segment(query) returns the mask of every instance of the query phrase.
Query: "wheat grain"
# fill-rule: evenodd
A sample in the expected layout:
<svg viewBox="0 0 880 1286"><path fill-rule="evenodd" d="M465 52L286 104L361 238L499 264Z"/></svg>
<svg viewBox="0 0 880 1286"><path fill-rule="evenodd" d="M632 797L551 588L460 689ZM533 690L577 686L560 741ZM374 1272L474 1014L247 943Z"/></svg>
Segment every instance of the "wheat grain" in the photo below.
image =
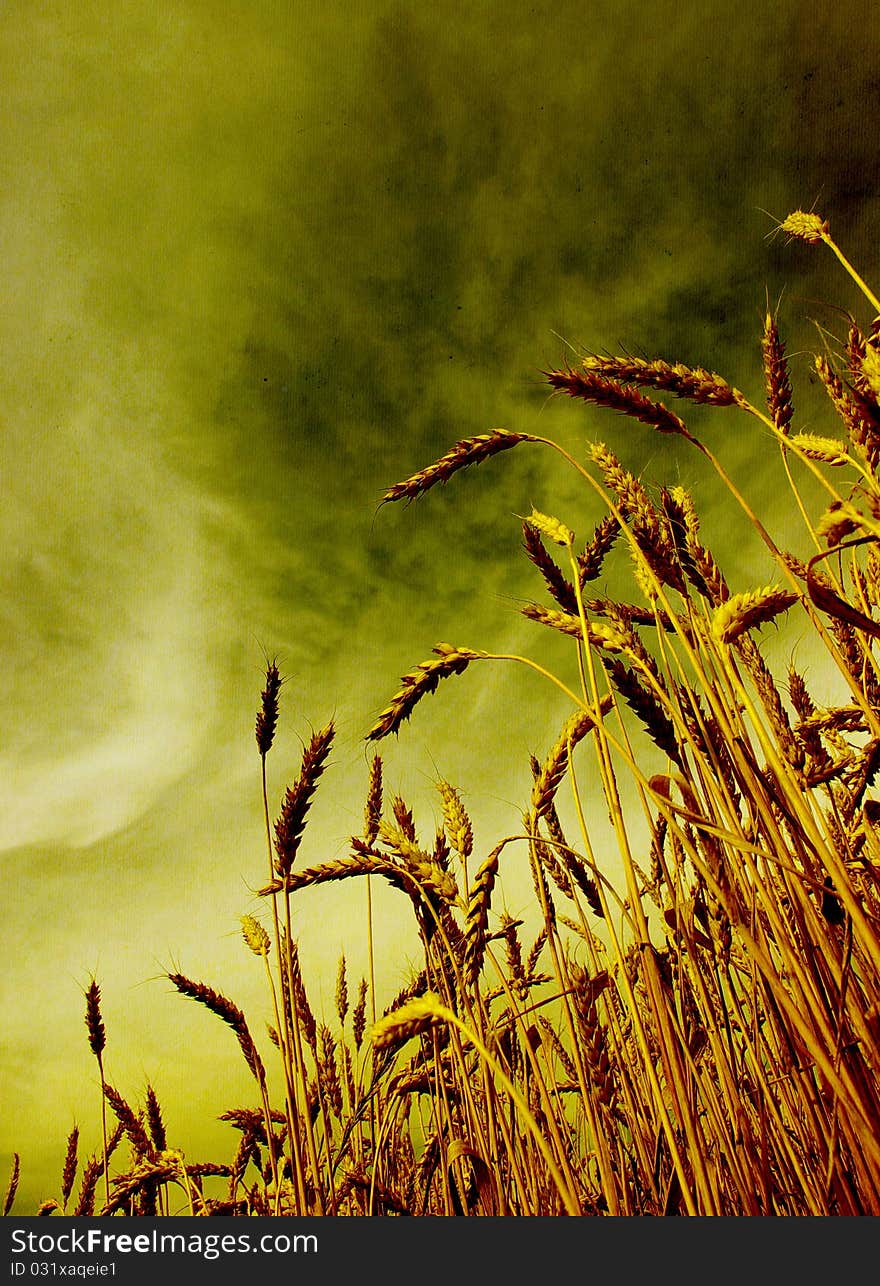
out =
<svg viewBox="0 0 880 1286"><path fill-rule="evenodd" d="M573 613L578 611L577 598L574 588L548 553L537 529L528 521L522 522L524 548L529 558L541 574L552 597L563 610Z"/></svg>
<svg viewBox="0 0 880 1286"><path fill-rule="evenodd" d="M302 837L307 813L319 778L324 771L335 733L333 721L313 735L303 754L300 774L295 784L286 790L280 814L275 823L275 844L276 856L274 867L277 874L283 878L291 869Z"/></svg>
<svg viewBox="0 0 880 1286"><path fill-rule="evenodd" d="M581 584L582 588L587 582L597 579L601 572L605 560L620 532L620 525L615 514L609 514L597 524L592 537L577 560ZM621 503L620 508L624 517L626 516L626 505ZM568 606L564 603L559 603L563 608Z"/></svg>
<svg viewBox="0 0 880 1286"><path fill-rule="evenodd" d="M479 463L524 441L536 441L531 435L498 429L491 432L461 440L439 460L400 483L393 485L383 495L380 503L393 502L402 499L409 501L440 483L444 484L456 473L463 469Z"/></svg>
<svg viewBox="0 0 880 1286"><path fill-rule="evenodd" d="M462 674L472 660L487 658L488 653L455 647L441 642L433 650L439 659L425 661L401 679L402 687L368 733L366 740L377 740L398 731L402 723L409 718L415 706L423 696L435 691L441 679L454 674Z"/></svg>
<svg viewBox="0 0 880 1286"><path fill-rule="evenodd" d="M265 1070L247 1025L244 1014L235 1004L220 993L203 983L191 980L178 972L166 974L168 978L180 993L191 998L208 1009L230 1026L234 1032L247 1064L258 1083L265 1084Z"/></svg>
<svg viewBox="0 0 880 1286"><path fill-rule="evenodd" d="M743 395L720 376L701 367L689 367L681 363L670 363L662 359L649 360L627 356L605 356L590 353L582 363L585 371L622 383L669 391L678 397L695 403L719 406L748 406Z"/></svg>
<svg viewBox="0 0 880 1286"><path fill-rule="evenodd" d="M78 1166L78 1154L79 1132L78 1125L73 1125L68 1137L64 1164L62 1174L61 1185L62 1207L66 1209L72 1190Z"/></svg>
<svg viewBox="0 0 880 1286"><path fill-rule="evenodd" d="M557 518L541 513L533 508L531 514L524 521L537 530L542 536L561 547L571 549L574 543L574 533Z"/></svg>
<svg viewBox="0 0 880 1286"><path fill-rule="evenodd" d="M263 758L267 755L273 744L279 712L279 694L282 682L277 663L273 660L267 664L265 683L261 695L261 707L258 713L255 726L255 736L259 752Z"/></svg>
<svg viewBox="0 0 880 1286"><path fill-rule="evenodd" d="M344 952L340 957L337 970L335 997L335 1004L337 1016L339 1021L340 1029L344 1028L345 1022L349 1007L347 979L346 974L346 960Z"/></svg>
<svg viewBox="0 0 880 1286"><path fill-rule="evenodd" d="M663 433L670 433L690 437L684 422L661 402L656 402L639 393L635 388L588 370L547 370L544 374L551 386L575 398L620 412Z"/></svg>
<svg viewBox="0 0 880 1286"><path fill-rule="evenodd" d="M502 840L489 854L477 871L470 891L466 918L464 978L467 986L474 987L481 971L484 957L490 903L499 867L499 859L507 840Z"/></svg>
<svg viewBox="0 0 880 1286"><path fill-rule="evenodd" d="M626 648L626 640L619 631L600 622L588 621L583 624L578 616L532 603L527 603L520 610L527 618L557 631L579 639L583 638L585 633L589 644L611 652L620 652Z"/></svg>
<svg viewBox="0 0 880 1286"><path fill-rule="evenodd" d="M141 1121L120 1093L112 1086L104 1082L103 1091L108 1103L122 1126L136 1156L152 1159L155 1155L155 1150Z"/></svg>
<svg viewBox="0 0 880 1286"><path fill-rule="evenodd" d="M808 458L837 467L853 463L841 443L834 439L806 433L797 433L789 436L788 440L792 446L801 452Z"/></svg>
<svg viewBox="0 0 880 1286"><path fill-rule="evenodd" d="M592 715L580 709L570 716L564 723L557 739L535 778L531 796L532 806L538 815L545 814L551 805L568 766L571 751L596 725ZM609 694L600 701L599 709L603 716L608 713L613 703Z"/></svg>
<svg viewBox="0 0 880 1286"><path fill-rule="evenodd" d="M366 979L362 978L359 984L358 997L353 1011L352 1030L356 1049L360 1050L365 1031L366 1015L366 1002L368 991L368 986Z"/></svg>
<svg viewBox="0 0 880 1286"><path fill-rule="evenodd" d="M473 849L473 831L471 821L463 805L459 791L444 779L436 783L443 807L445 832L452 847L465 862L471 854Z"/></svg>
<svg viewBox="0 0 880 1286"><path fill-rule="evenodd" d="M242 928L242 936L245 943L255 955L266 957L270 953L271 942L268 934L261 922L251 915L240 916L240 921Z"/></svg>
<svg viewBox="0 0 880 1286"><path fill-rule="evenodd" d="M768 311L765 318L764 329L761 343L764 369L766 401L771 417L778 431L784 435L788 433L793 414L791 382L788 363L785 353L785 346L781 339L775 318Z"/></svg>
<svg viewBox="0 0 880 1286"><path fill-rule="evenodd" d="M797 210L788 215L779 225L779 230L788 234L791 238L803 240L809 244L816 244L828 238L830 232L828 223L812 212Z"/></svg>
<svg viewBox="0 0 880 1286"><path fill-rule="evenodd" d="M158 1099L153 1086L148 1083L146 1091L146 1109L147 1123L152 1144L157 1154L166 1151L167 1147L166 1129Z"/></svg>
<svg viewBox="0 0 880 1286"><path fill-rule="evenodd" d="M673 724L663 709L654 693L644 686L635 674L616 658L610 658L606 665L607 672L615 687L640 720L659 749L677 764L682 767L681 753Z"/></svg>
<svg viewBox="0 0 880 1286"><path fill-rule="evenodd" d="M416 1035L443 1025L445 1011L439 996L429 991L419 997L413 998L378 1021L373 1027L371 1033L371 1042L374 1050L379 1051L391 1047L398 1047Z"/></svg>
<svg viewBox="0 0 880 1286"><path fill-rule="evenodd" d="M100 988L96 980L92 978L86 992L86 1010L85 1019L90 1047L96 1058L100 1060L106 1045L106 1034L101 1012L101 993Z"/></svg>
<svg viewBox="0 0 880 1286"><path fill-rule="evenodd" d="M748 630L774 619L798 601L798 595L777 586L767 586L756 590L733 595L714 611L712 622L712 630L715 637L728 644L733 642Z"/></svg>
<svg viewBox="0 0 880 1286"><path fill-rule="evenodd" d="M15 1152L13 1154L11 1171L4 1202L3 1213L4 1217L9 1215L14 1203L20 1179L21 1169L21 1161L19 1153Z"/></svg>
<svg viewBox="0 0 880 1286"><path fill-rule="evenodd" d="M370 763L368 792L365 806L364 829L364 839L368 845L374 842L378 833L383 804L383 763L380 755L375 752Z"/></svg>

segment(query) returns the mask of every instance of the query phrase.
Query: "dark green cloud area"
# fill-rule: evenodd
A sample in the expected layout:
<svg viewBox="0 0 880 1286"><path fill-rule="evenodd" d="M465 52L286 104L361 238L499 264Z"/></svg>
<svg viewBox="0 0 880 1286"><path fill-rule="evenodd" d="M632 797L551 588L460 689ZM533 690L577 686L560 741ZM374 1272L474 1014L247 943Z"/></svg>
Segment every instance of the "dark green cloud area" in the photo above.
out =
<svg viewBox="0 0 880 1286"><path fill-rule="evenodd" d="M10 898L3 983L2 1153L22 1152L21 1212L56 1191L67 1131L78 1120L86 1148L98 1146L98 1092L82 1028L81 990L94 970L104 988L110 1077L137 1102L149 1077L164 1103L172 1139L198 1160L234 1146L216 1114L251 1095L233 1040L160 979L170 963L230 994L261 1032L266 997L237 927L267 869L253 728L265 652L279 655L288 678L270 777L274 801L296 774L302 739L332 716L338 723L336 755L316 797L302 860L335 855L360 825L368 755L362 737L407 672L440 640L535 656L569 674L569 653L515 610L540 589L520 547L519 515L536 505L586 534L602 515L597 501L553 452L525 444L405 506L377 506L383 489L439 457L458 439L501 426L550 436L583 459L589 440L603 439L645 480L689 485L716 553L739 589L773 576L700 458L618 417L550 397L542 372L588 350L632 351L716 368L754 398L761 397L759 335L766 301L779 306L805 421L822 423L805 350L847 324L834 304L871 319L829 251L769 238L774 218L815 204L850 257L877 281L879 26L874 3L653 3L359 4L17 3L0 17L0 238L4 275L0 322L3 506L0 828ZM388 791L404 793L428 835L439 818L434 781L445 776L462 789L483 848L515 827L529 781L528 753L545 753L565 712L553 691L514 665L484 666L442 686L384 750ZM363 889L304 894L298 926L315 1008L330 1017L336 959L344 949L357 976L364 966ZM737 411L690 416L778 534L793 528L772 445ZM403 984L419 950L406 906L379 895L381 1001ZM514 911L530 899L521 871L508 870L503 894Z"/></svg>

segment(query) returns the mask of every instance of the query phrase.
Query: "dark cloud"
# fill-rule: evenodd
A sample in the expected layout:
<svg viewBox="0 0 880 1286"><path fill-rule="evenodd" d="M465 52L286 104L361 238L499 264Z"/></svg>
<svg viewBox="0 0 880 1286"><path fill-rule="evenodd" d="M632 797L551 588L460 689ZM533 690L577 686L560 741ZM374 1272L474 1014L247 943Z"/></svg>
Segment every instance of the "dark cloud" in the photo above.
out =
<svg viewBox="0 0 880 1286"><path fill-rule="evenodd" d="M83 1068L77 991L62 983L36 1037L34 1001L49 969L66 982L94 968L96 936L109 992L144 1004L157 1030L179 1013L145 983L166 948L241 996L234 926L262 861L251 735L263 653L280 654L291 677L277 777L292 770L308 727L336 714L341 730L335 779L317 806L316 857L357 827L365 781L363 735L404 674L442 637L506 652L557 647L515 610L535 589L516 514L554 507L584 535L601 512L559 457L523 446L405 507L377 505L385 488L442 455L457 439L500 426L547 434L582 456L589 438L603 437L646 478L687 482L735 571L749 579L749 554L732 536L721 489L692 454L616 418L550 398L541 370L571 359L579 347L646 352L712 366L760 397L759 332L766 299L777 302L795 353L813 338L812 320L840 330L833 304L865 310L830 254L766 236L791 209L816 203L855 262L873 271L880 183L877 143L879 33L872 3L673 3L348 4L123 3L7 5L0 35L5 107L0 122L0 233L6 276L0 319L4 474L1 840L28 933L13 949L3 999L13 1045L3 1071L5 1102L27 1102L12 1147L25 1153L23 1191L39 1199L64 1146L68 1117L48 1125L35 1103L57 1100L58 1072L14 1059L15 1042ZM439 771L467 790L489 841L528 783L527 755L556 736L554 699L510 664L465 675L427 701L388 750L390 774L418 807ZM760 438L723 413L693 417L768 506L780 491ZM319 966L342 945L306 919L302 933ZM161 1061L160 1035L130 1038ZM334 926L359 913L341 894ZM119 1054L118 1073L139 1077L143 1067Z"/></svg>

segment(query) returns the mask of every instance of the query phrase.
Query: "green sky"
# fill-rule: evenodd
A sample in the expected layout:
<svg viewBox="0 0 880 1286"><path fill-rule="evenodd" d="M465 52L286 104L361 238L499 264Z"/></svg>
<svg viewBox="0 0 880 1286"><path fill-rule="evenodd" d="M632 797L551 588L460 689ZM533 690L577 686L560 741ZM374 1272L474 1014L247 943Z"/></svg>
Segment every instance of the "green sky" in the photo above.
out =
<svg viewBox="0 0 880 1286"><path fill-rule="evenodd" d="M441 641L536 654L548 644L515 607L537 590L515 518L535 504L586 534L601 515L550 453L521 447L406 508L376 505L383 490L467 437L498 426L555 436L576 453L599 436L645 477L690 485L742 589L767 581L720 513L721 498L694 458L616 419L549 399L541 371L586 349L635 351L715 367L757 399L761 391L758 337L768 296L795 353L844 324L832 304L865 311L827 252L768 238L773 217L816 205L840 243L875 283L880 215L880 22L874 0L679 3L595 0L497 3L179 2L9 0L0 11L0 411L3 493L0 836L9 900L0 1076L0 1162L21 1151L20 1214L56 1192L67 1132L78 1120L86 1151L99 1146L98 1088L82 1024L82 990L93 971L104 989L109 1079L137 1103L149 1077L163 1103L172 1141L194 1159L226 1159L235 1142L216 1114L251 1097L234 1039L161 980L172 963L237 1000L262 1036L266 997L237 927L266 871L254 729L265 652L278 655L288 678L270 776L273 800L296 775L302 739L332 716L339 727L336 753L316 798L303 861L337 855L361 823L368 753L362 738L407 671ZM402 793L433 835L439 775L461 787L483 849L517 825L532 753L546 753L564 710L532 677L486 667L431 696L384 754L389 790ZM337 956L364 968L363 889L304 894L298 928L314 1008L330 1013ZM746 419L701 418L700 426L779 524L775 475ZM419 949L406 908L382 896L381 1002L405 983Z"/></svg>

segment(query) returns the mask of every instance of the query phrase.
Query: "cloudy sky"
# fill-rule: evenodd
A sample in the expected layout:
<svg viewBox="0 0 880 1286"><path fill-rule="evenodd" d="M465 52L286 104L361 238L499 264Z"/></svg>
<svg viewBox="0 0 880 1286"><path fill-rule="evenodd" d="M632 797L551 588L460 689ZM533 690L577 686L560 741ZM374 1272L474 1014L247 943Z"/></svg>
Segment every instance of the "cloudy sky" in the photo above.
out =
<svg viewBox="0 0 880 1286"><path fill-rule="evenodd" d="M549 509L585 535L602 515L552 453L522 446L407 507L377 505L383 489L443 454L455 440L501 426L552 436L580 455L599 436L645 477L692 486L710 535L732 534L698 461L616 420L550 399L541 372L587 349L637 352L715 367L757 399L761 390L758 337L768 297L796 354L861 303L826 252L767 238L775 217L816 205L849 255L878 280L880 28L872 0L802 3L569 0L459 3L137 0L7 0L0 13L0 421L2 425L0 842L7 895L0 1165L22 1153L19 1213L56 1192L67 1132L78 1121L86 1151L99 1146L98 1084L84 1036L82 992L93 972L104 990L108 1078L137 1103L149 1077L163 1102L172 1142L198 1160L234 1147L215 1115L251 1095L233 1038L161 979L171 964L235 998L261 1033L266 999L237 927L267 869L253 728L266 654L278 656L287 679L269 786L274 802L296 775L303 737L333 717L338 741L307 828L304 861L337 855L360 825L369 756L363 737L406 673L440 641L557 658L515 607L536 590L515 515ZM546 753L565 710L532 676L486 667L443 686L384 751L388 789L405 795L426 834L434 834L438 776L460 786L483 848L516 827L533 753ZM337 956L364 968L363 889L305 893L298 928L315 1009L330 1012ZM748 422L699 420L757 503L772 507L779 479ZM387 939L378 982L389 999L418 953L408 914L391 892L378 908ZM726 564L744 589L767 580L736 543Z"/></svg>

